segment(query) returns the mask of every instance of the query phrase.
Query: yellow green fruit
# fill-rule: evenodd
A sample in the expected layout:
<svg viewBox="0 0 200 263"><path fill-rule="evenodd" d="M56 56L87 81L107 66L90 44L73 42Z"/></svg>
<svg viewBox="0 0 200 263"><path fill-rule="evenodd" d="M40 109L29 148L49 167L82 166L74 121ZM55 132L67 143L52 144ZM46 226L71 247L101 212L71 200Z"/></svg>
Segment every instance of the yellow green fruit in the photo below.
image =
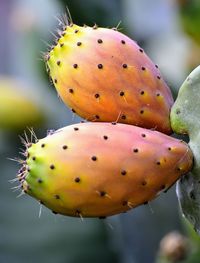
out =
<svg viewBox="0 0 200 263"><path fill-rule="evenodd" d="M25 91L24 85L18 80L10 77L0 76L0 129L14 130L18 130L26 128L28 126L34 126L40 124L44 119L44 115L42 111L40 106L36 105L38 104L32 100L29 93Z"/></svg>
<svg viewBox="0 0 200 263"><path fill-rule="evenodd" d="M24 165L20 170L18 176L24 190L28 194L32 196L56 213L72 216L93 217L101 217L108 216L120 213L145 203L153 199L162 191L166 191L179 178L190 170L193 163L192 154L187 144L164 134L159 132L137 127L130 125L111 123L82 123L62 128L35 143L27 145L26 154L27 158Z"/></svg>

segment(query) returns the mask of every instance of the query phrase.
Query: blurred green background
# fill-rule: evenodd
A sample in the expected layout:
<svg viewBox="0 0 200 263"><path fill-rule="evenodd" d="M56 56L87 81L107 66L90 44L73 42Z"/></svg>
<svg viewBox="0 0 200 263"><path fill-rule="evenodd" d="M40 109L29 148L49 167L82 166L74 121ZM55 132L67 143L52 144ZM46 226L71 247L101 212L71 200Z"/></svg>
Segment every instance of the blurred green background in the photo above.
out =
<svg viewBox="0 0 200 263"><path fill-rule="evenodd" d="M138 42L155 63L159 65L162 73L172 90L175 98L179 87L187 75L200 62L200 0L194 0L65 0L0 0L0 147L0 263L7 263L77 263L81 262L94 263L133 263L176 262L169 257L166 247L161 240L165 235L175 230L183 234L182 240L186 238L187 242L180 243L187 247L186 252L178 246L172 245L173 254L182 251L182 262L200 263L200 240L190 227L183 222L178 206L174 187L168 192L146 206L142 206L125 214L114 216L105 220L72 218L56 215L27 196L16 197L21 193L10 188L16 186L8 181L16 176L19 165L7 158L20 157L21 142L19 137L27 127L33 127L39 138L46 136L46 130L54 129L81 121L78 117L73 115L61 102L47 76L41 52L47 51L47 43L53 44L54 38L51 33L55 33L59 23L56 18L65 13L68 6L74 22L81 25L86 24L93 26L96 22L99 26L114 27L120 23L120 31L126 34ZM175 244L179 244L179 239L175 238Z"/></svg>

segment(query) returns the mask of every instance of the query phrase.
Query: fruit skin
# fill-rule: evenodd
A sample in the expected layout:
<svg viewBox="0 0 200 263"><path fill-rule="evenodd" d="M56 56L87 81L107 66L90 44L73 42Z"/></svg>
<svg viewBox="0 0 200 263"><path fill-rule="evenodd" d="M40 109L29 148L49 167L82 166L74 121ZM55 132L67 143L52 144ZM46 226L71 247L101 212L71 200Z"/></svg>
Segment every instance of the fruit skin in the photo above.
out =
<svg viewBox="0 0 200 263"><path fill-rule="evenodd" d="M93 27L82 27L71 24L61 33L56 46L45 56L47 68L57 91L63 102L71 108L73 112L90 121L107 122L116 121L122 123L130 124L146 128L152 128L167 134L171 133L169 117L170 109L173 103L171 91L161 76L158 66L154 64L141 48L135 42L125 35L117 31L112 29Z"/></svg>
<svg viewBox="0 0 200 263"><path fill-rule="evenodd" d="M30 97L29 91L26 92L27 87L17 79L7 76L0 76L0 129L9 130L21 131L28 126L37 126L42 124L45 120L45 116L44 109L35 102Z"/></svg>
<svg viewBox="0 0 200 263"><path fill-rule="evenodd" d="M53 211L65 215L87 217L99 217L108 216L124 212L132 208L145 203L156 197L160 192L168 189L179 177L187 172L192 167L192 154L186 143L170 137L162 133L124 124L106 123L82 123L65 127L29 146L26 153L27 155L26 164L20 169L18 177L25 192L38 200Z"/></svg>

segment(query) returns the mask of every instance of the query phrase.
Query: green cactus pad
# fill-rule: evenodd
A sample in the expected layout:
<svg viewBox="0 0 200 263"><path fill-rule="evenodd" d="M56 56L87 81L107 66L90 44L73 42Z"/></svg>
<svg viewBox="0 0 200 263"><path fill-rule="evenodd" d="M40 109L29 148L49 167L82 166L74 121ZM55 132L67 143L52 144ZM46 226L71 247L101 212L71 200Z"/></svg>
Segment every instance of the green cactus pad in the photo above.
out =
<svg viewBox="0 0 200 263"><path fill-rule="evenodd" d="M176 101L172 108L171 115L171 124L172 128L176 133L183 134L188 134L190 139L189 144L194 156L194 165L192 171L180 179L177 184L177 194L179 201L183 214L193 225L195 230L200 234L200 66L198 66L187 78L181 87Z"/></svg>

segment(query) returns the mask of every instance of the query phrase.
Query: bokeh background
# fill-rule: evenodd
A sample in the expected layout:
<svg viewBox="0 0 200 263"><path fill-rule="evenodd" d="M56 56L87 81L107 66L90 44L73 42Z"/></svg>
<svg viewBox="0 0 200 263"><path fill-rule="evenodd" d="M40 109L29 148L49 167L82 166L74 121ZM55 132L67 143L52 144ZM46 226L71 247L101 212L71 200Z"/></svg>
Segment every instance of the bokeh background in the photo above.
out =
<svg viewBox="0 0 200 263"><path fill-rule="evenodd" d="M200 0L194 0L61 0L0 0L0 263L79 263L83 262L92 263L158 263L175 262L200 263L200 239L194 232L183 220L179 209L174 187L147 206L141 206L125 214L114 216L104 220L71 218L52 214L47 208L41 206L34 200L25 195L21 196L19 191L9 181L14 178L20 165L8 158L19 158L22 145L19 136L24 136L23 131L28 131L27 127L33 127L39 138L46 136L46 130L56 129L69 124L79 122L80 118L74 115L61 102L48 78L41 53L47 50L47 45L53 43L58 22L57 18L65 13L68 6L74 22L81 25L86 24L93 26L96 22L99 26L112 27L119 26L120 31L126 34L138 42L155 63L158 64L164 77L171 88L175 98L181 84L191 70L200 63Z"/></svg>

